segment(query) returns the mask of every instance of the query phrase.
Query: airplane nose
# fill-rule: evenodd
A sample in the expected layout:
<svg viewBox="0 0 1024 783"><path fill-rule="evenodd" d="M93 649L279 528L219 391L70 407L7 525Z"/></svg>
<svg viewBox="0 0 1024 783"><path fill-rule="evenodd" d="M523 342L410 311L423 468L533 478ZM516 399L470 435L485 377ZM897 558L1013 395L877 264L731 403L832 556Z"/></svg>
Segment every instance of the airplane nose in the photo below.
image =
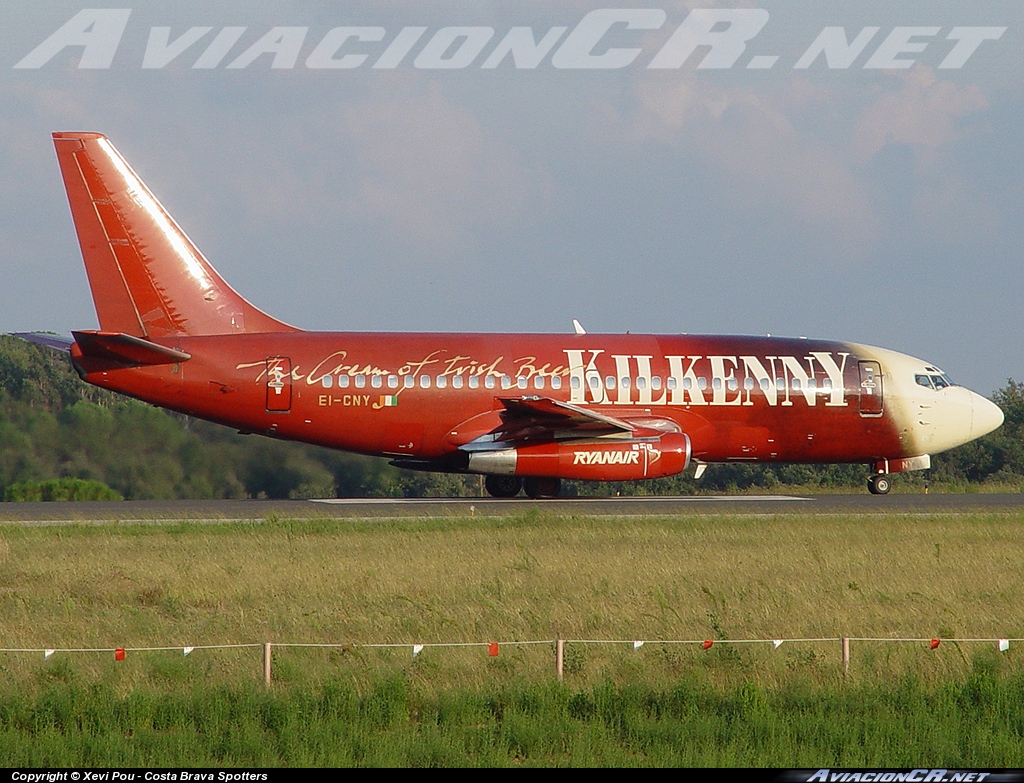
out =
<svg viewBox="0 0 1024 783"><path fill-rule="evenodd" d="M1001 409L991 401L977 394L972 392L972 415L971 438L978 438L992 432L1004 423L1004 415Z"/></svg>

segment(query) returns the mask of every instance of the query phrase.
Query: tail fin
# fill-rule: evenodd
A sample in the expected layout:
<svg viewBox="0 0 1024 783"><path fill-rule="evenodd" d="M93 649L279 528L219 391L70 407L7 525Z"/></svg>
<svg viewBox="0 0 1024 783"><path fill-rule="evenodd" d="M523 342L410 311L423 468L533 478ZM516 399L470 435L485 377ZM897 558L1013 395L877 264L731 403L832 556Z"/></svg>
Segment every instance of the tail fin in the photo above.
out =
<svg viewBox="0 0 1024 783"><path fill-rule="evenodd" d="M93 133L53 133L53 137L101 329L141 337L297 331L252 306L236 292L218 274L104 135Z"/></svg>

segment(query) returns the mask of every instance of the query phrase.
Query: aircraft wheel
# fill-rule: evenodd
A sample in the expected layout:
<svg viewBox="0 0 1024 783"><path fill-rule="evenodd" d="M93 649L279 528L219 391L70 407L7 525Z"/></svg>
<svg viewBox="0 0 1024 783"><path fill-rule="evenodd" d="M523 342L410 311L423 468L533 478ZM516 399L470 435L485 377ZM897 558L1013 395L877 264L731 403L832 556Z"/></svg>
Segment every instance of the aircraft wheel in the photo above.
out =
<svg viewBox="0 0 1024 783"><path fill-rule="evenodd" d="M887 474L877 474L870 477L868 481L868 489L872 494L881 495L887 494L891 488L891 480Z"/></svg>
<svg viewBox="0 0 1024 783"><path fill-rule="evenodd" d="M492 497L501 498L511 498L516 496L519 492L522 486L522 482L521 478L517 476L499 475L487 475L485 479L485 486L486 490Z"/></svg>
<svg viewBox="0 0 1024 783"><path fill-rule="evenodd" d="M527 496L534 499L543 498L553 498L559 495L561 482L559 478L541 477L526 477L523 482L524 490Z"/></svg>

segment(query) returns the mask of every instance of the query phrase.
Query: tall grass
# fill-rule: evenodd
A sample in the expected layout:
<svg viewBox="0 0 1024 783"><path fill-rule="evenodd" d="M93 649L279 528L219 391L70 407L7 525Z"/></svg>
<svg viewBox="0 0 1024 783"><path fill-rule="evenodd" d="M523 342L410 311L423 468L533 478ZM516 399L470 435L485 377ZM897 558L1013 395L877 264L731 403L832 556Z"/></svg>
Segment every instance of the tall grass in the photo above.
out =
<svg viewBox="0 0 1024 783"><path fill-rule="evenodd" d="M315 642L341 645L331 650L275 646L273 688L261 687L261 649L136 652L120 663L110 653L0 653L0 765L602 765L915 766L1024 766L1022 646L997 654L995 646L855 643L851 676L843 678L837 642L711 647L660 644L650 640L838 637L1024 637L1024 543L1020 515L718 516L618 520L548 516L535 512L513 520L452 518L376 522L271 520L254 524L150 526L105 525L0 529L0 648L71 648ZM552 638L628 640L626 644L568 644L565 681L554 682L551 646L503 646L495 659L483 648L367 648L372 643L498 642ZM631 639L649 640L635 651Z"/></svg>
<svg viewBox="0 0 1024 783"><path fill-rule="evenodd" d="M251 686L142 691L120 695L101 684L52 683L30 697L17 690L0 694L0 762L6 766L487 766L550 765L846 767L875 766L1017 767L1024 758L1024 674L1000 674L983 662L964 678L929 687L910 674L893 683L815 686L797 679L771 688L748 683L722 689L705 677L692 676L661 686L604 682L583 689L549 682L511 682L489 689L426 690L398 674L358 688L343 680L270 691Z"/></svg>

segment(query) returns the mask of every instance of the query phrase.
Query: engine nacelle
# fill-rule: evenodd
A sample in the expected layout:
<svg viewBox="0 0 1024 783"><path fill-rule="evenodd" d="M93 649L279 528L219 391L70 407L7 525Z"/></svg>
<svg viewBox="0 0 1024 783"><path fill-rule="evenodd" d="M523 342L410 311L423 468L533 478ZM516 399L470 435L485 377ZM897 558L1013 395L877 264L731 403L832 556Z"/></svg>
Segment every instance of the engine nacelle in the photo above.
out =
<svg viewBox="0 0 1024 783"><path fill-rule="evenodd" d="M657 478L678 474L688 467L691 455L691 447L689 437L681 433L668 433L657 439L558 443L551 442L508 449L470 452L468 466L470 472L488 474L551 477L600 481L621 481Z"/></svg>

